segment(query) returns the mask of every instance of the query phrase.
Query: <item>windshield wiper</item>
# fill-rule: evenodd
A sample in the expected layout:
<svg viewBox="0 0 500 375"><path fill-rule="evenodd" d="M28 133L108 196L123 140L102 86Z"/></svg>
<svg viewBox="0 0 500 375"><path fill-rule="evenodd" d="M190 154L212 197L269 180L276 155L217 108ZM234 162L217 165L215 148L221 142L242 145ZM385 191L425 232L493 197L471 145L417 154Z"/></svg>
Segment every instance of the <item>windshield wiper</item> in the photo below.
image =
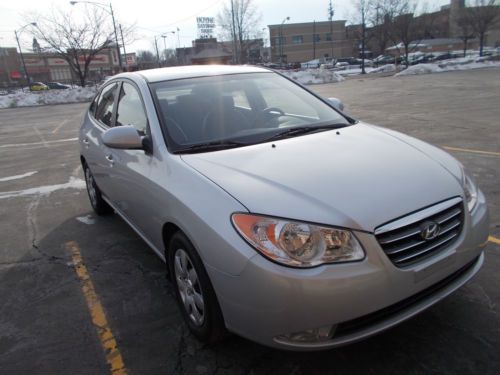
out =
<svg viewBox="0 0 500 375"><path fill-rule="evenodd" d="M216 141L197 144L188 146L184 148L175 151L175 153L193 153L207 151L215 151L244 146L248 145L248 143L241 142L229 140L224 140L222 141Z"/></svg>
<svg viewBox="0 0 500 375"><path fill-rule="evenodd" d="M285 130L277 133L264 141L271 141L286 138L292 137L305 134L310 133L328 130L341 128L349 125L347 124L340 123L336 124L320 125L314 126L310 126L292 127Z"/></svg>

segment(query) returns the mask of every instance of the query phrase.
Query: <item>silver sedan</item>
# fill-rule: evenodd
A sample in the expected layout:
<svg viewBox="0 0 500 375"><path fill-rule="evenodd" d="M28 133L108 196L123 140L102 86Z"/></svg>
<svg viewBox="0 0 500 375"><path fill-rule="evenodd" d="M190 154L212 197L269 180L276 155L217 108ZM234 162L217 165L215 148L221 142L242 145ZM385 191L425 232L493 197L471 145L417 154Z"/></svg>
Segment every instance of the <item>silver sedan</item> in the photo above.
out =
<svg viewBox="0 0 500 375"><path fill-rule="evenodd" d="M80 132L80 151L91 205L97 214L118 213L166 263L184 319L195 337L212 343L230 331L265 345L294 350L322 349L350 343L377 333L419 313L460 287L480 269L488 233L488 214L484 196L461 164L442 150L400 133L358 121L343 113L339 101L324 99L275 72L253 67L198 66L160 69L120 74L105 82L87 111Z"/></svg>

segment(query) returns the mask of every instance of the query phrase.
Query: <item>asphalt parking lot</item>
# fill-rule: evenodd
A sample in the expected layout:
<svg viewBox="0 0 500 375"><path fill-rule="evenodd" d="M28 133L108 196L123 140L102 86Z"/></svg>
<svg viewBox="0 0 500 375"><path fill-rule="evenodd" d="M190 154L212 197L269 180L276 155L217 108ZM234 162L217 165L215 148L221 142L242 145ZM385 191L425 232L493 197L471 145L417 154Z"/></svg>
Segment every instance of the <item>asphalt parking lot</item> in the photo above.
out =
<svg viewBox="0 0 500 375"><path fill-rule="evenodd" d="M313 90L327 97L336 96L346 103L346 112L357 118L401 131L447 149L472 172L487 197L491 216L491 235L483 268L473 280L454 294L425 312L395 328L362 342L333 350L313 353L293 353L273 350L234 336L217 345L203 346L189 334L176 307L172 291L164 275L164 265L140 238L117 216L97 217L92 213L84 187L76 139L80 120L88 104L75 104L0 110L0 374L124 374L367 374L500 374L500 199L500 68L412 77L358 78L335 84L311 86Z"/></svg>

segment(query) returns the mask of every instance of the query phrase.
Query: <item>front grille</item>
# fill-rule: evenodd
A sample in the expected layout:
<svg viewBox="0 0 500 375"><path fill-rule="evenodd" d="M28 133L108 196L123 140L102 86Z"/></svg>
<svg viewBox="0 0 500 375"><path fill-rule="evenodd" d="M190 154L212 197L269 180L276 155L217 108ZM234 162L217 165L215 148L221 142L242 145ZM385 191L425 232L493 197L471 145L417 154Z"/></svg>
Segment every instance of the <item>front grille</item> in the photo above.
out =
<svg viewBox="0 0 500 375"><path fill-rule="evenodd" d="M404 267L415 263L441 251L453 242L460 234L463 224L463 201L459 198L455 198L446 201L391 222L375 230L375 234L378 242L381 246L385 253L394 264L399 267ZM439 228L438 234L434 237L430 239L425 239L422 232L431 224L438 224Z"/></svg>

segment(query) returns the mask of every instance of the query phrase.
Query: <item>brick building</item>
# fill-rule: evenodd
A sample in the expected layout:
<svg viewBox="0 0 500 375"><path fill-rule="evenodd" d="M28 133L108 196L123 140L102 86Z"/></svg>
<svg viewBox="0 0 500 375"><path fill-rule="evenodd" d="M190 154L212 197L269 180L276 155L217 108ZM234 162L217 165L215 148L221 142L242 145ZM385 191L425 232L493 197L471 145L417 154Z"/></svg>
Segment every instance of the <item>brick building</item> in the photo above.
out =
<svg viewBox="0 0 500 375"><path fill-rule="evenodd" d="M26 69L32 81L40 81L44 82L55 81L69 83L78 81L78 79L71 69L66 61L57 55L52 53L23 53ZM0 87L17 86L21 84L25 84L24 75L21 58L16 48L0 48ZM106 76L112 75L119 72L119 64L115 47L103 50L93 58L89 66L89 70L88 81L100 81Z"/></svg>
<svg viewBox="0 0 500 375"><path fill-rule="evenodd" d="M322 22L294 23L289 23L273 25L269 25L270 40L271 48L271 61L274 62L294 63L307 61L320 58L332 58L357 56L357 44L355 38L346 26L346 21L324 21Z"/></svg>

